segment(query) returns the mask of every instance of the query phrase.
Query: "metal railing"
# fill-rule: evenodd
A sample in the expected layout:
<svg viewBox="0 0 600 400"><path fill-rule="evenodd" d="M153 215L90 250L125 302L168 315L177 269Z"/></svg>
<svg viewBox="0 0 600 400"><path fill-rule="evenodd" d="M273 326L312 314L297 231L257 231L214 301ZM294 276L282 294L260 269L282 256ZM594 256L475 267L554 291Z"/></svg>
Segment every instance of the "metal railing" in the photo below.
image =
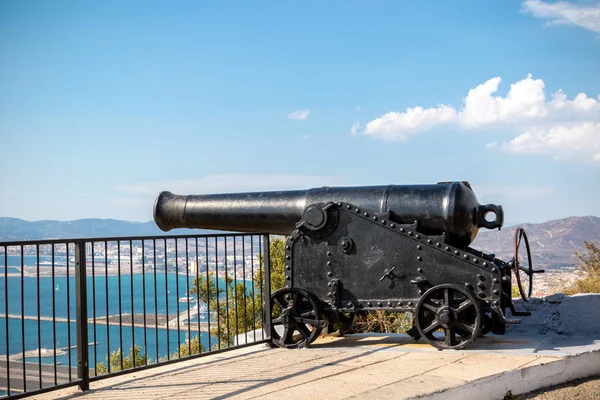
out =
<svg viewBox="0 0 600 400"><path fill-rule="evenodd" d="M269 319L264 320L263 307L270 295L269 235L260 233L141 237L99 238L10 242L0 242L0 333L0 394L0 398L16 398L78 384L82 390L87 390L91 381L126 372L155 366L269 340Z"/></svg>

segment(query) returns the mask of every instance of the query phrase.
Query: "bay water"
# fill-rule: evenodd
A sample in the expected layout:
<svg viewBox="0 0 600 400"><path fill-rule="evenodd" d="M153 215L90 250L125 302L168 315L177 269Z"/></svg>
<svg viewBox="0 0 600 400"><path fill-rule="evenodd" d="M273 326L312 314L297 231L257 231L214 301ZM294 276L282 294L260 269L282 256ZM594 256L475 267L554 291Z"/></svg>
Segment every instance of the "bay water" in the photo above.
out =
<svg viewBox="0 0 600 400"><path fill-rule="evenodd" d="M8 256L7 266L0 266L0 314L32 316L36 319L0 318L0 354L4 360L6 354L12 355L38 349L59 349L55 360L53 352L40 360L44 364L77 365L77 355L74 346L70 352L68 347L76 344L76 323L47 321L53 317L74 321L76 315L75 292L75 279L70 268L71 277L61 276L21 277L19 266L23 265L36 265L36 256L25 256L22 264L20 256ZM187 309L189 302L179 302L191 289L193 276L162 271L139 273L131 275L104 275L104 268L95 267L95 278L87 276L87 310L89 318L120 314L168 314L170 320ZM109 353L119 349L126 355L132 345L140 346L143 352L154 362L176 351L179 343L184 343L188 338L187 327L181 323L179 335L176 327L157 329L149 325L146 329L125 325L90 325L88 329L90 366L105 361ZM208 333L191 331L189 335L194 339L199 333L201 343L207 350L218 341L215 337L209 337ZM38 363L37 351L35 356L25 360ZM225 287L224 281L220 278L217 283L221 289ZM41 319L38 332L38 314ZM8 322L8 349L6 338ZM247 281L248 290L253 282ZM191 325L197 324L196 320L191 320Z"/></svg>

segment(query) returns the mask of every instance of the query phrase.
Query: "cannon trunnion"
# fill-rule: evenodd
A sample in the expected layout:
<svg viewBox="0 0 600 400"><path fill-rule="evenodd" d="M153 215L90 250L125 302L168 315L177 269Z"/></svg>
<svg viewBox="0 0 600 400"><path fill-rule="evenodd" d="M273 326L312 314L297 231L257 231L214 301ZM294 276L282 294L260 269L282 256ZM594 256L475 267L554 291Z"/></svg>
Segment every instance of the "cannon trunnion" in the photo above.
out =
<svg viewBox="0 0 600 400"><path fill-rule="evenodd" d="M260 217L259 230L270 227L278 234L295 218L294 228L285 241L285 287L273 293L270 299L270 314L272 342L277 346L292 348L308 346L325 328L337 323L348 328L356 314L377 310L383 310L413 313L414 327L408 332L416 339L422 339L440 349L461 349L486 332L504 333L506 324L505 311L509 307L515 316L528 314L515 312L511 297L511 280L514 272L523 271L531 278L532 273L530 256L528 269L521 267L517 256L508 263L469 247L479 227L500 228L502 224L502 207L493 205L480 206L467 183L455 182L435 185L375 187L361 188L326 188L303 191L227 195L183 196L162 193L155 204L155 220L164 231L176 227L202 227L253 231L252 224ZM486 221L484 214L491 211L496 215L493 221ZM523 238L528 250L527 236L519 229L518 242ZM527 299L531 294L531 283L528 295L521 289L522 296ZM425 209L420 215L415 204ZM226 212L233 209L234 219ZM299 217L298 207L304 207ZM221 213L225 221L219 223Z"/></svg>

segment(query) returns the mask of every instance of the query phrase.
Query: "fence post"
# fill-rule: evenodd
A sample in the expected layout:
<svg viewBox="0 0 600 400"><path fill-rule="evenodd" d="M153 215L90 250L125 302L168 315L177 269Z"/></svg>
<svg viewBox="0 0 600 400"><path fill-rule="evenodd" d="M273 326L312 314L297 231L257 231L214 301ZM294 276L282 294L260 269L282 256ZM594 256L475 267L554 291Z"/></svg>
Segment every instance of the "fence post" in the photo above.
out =
<svg viewBox="0 0 600 400"><path fill-rule="evenodd" d="M264 311L264 317L263 326L269 340L271 339L271 289L270 266L270 239L269 234L263 234L263 257L264 263L263 268L264 290L264 297L263 299L264 303L263 307Z"/></svg>
<svg viewBox="0 0 600 400"><path fill-rule="evenodd" d="M76 302L76 321L77 343L77 356L78 360L77 367L78 379L80 379L79 387L83 391L89 390L89 367L88 363L89 359L88 348L88 328L87 305L86 259L85 240L78 240L75 244L75 280Z"/></svg>

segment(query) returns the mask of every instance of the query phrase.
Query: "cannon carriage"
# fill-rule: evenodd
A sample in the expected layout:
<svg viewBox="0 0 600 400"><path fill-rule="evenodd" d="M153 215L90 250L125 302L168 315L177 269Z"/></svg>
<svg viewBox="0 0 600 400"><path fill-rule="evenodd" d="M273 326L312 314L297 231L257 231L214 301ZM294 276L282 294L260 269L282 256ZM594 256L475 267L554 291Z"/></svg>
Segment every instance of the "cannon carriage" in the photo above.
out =
<svg viewBox="0 0 600 400"><path fill-rule="evenodd" d="M503 222L503 207L494 204L480 205L468 182L445 182L432 185L398 185L359 187L328 187L295 191L181 196L162 191L155 203L154 220L162 230L184 227L253 232L264 231L287 236L285 246L285 287L272 293L270 300L271 337L274 344L281 347L295 348L307 346L325 329L335 323L348 327L357 313L381 310L413 313L415 326L408 332L416 339L421 339L440 349L461 349L486 332L504 333L507 322L506 310L510 308L513 316L529 315L514 309L511 293L513 276L525 301L531 296L532 277L537 271L532 270L527 236L522 228L515 231L515 257L506 262L469 246L480 228L501 229ZM518 254L521 243L525 245L528 263L520 264ZM524 290L520 275L529 281L528 289Z"/></svg>

